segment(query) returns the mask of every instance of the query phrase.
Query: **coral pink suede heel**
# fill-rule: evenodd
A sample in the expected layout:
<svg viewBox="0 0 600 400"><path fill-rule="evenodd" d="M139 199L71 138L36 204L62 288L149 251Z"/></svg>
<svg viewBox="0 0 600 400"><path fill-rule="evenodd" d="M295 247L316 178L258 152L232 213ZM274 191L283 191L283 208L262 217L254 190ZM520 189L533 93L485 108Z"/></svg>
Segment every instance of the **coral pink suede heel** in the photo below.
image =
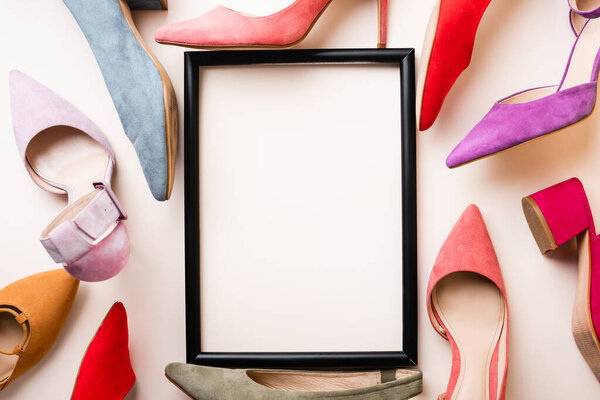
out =
<svg viewBox="0 0 600 400"><path fill-rule="evenodd" d="M321 15L332 0L296 0L288 7L276 13L261 17L243 14L222 6L216 8L197 18L170 24L158 29L155 35L155 39L158 43L197 48L284 48L296 45L305 38ZM386 47L387 37L388 0L378 0L378 11L379 33L378 48Z"/></svg>
<svg viewBox="0 0 600 400"><path fill-rule="evenodd" d="M508 310L505 287L496 254L481 214L476 205L470 205L463 213L443 244L430 275L427 298L428 313L433 326L442 337L450 342L452 350L452 367L446 392L438 397L439 400L504 400L508 359Z"/></svg>
<svg viewBox="0 0 600 400"><path fill-rule="evenodd" d="M115 163L114 153L106 138L97 126L72 105L38 82L17 70L10 73L10 89L14 132L19 152L30 175L37 185L52 193L67 195L68 206L42 231L41 242L54 261L61 264L76 279L95 282L111 278L123 269L129 257L129 239L125 223L126 215L111 187L111 179Z"/></svg>
<svg viewBox="0 0 600 400"><path fill-rule="evenodd" d="M577 178L572 178L526 197L522 201L523 209L528 223L540 250L543 254L555 249L571 239L577 237L579 257L579 268L578 281L572 319L572 331L577 346L598 380L600 381L600 342L597 337L600 327L600 293L599 289L600 279L600 240L597 236L588 201L583 186Z"/></svg>

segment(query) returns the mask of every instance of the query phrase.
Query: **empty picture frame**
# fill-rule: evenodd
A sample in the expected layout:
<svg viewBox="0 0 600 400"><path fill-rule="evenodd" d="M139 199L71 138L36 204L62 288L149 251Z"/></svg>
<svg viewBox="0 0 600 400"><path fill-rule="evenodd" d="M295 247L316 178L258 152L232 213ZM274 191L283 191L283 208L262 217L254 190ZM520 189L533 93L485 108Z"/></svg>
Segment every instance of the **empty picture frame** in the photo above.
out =
<svg viewBox="0 0 600 400"><path fill-rule="evenodd" d="M415 62L413 49L338 49L330 50L201 51L185 53L185 116L184 139L185 173L186 353L187 363L230 368L313 368L317 369L388 368L417 365L417 280ZM317 68L324 65L340 65L359 68L385 66L394 70L399 79L398 107L400 132L395 131L388 147L370 131L365 137L348 139L351 143L340 147L360 152L361 145L383 160L371 162L363 168L398 168L381 185L384 196L374 193L363 198L361 193L371 193L373 176L355 177L359 185L364 183L366 187L351 188L349 194L362 198L347 205L366 209L344 209L343 194L338 191L323 206L320 193L307 193L301 181L305 172L322 181L319 188L327 188L326 179L346 171L347 167L362 161L360 156L353 159L351 153L307 154L305 166L310 166L310 159L330 159L335 172L296 168L284 172L289 158L294 159L293 146L298 145L298 152L320 149L323 144L314 133L286 142L286 131L267 132L268 126L247 126L243 136L227 136L227 119L209 126L224 129L225 133L202 131L202 112L201 86L206 85L204 73L222 69L236 77L240 74L239 68L270 68L253 90L261 90L275 69L296 68L288 79L297 79L297 68ZM304 327L293 322L279 333L281 340L244 345L256 339L254 325L266 322L261 312L276 320L271 326L277 329L279 320L286 312L270 312L270 307L296 307L292 313L297 318L310 320L312 330L319 330L318 319L309 318L321 307L336 315L342 309L340 320L344 336L361 335L363 325L370 323L366 314L352 316L353 306L335 309L336 293L347 295L351 303L365 294L356 286L329 292L326 283L308 279L292 269L298 253L303 255L300 267L316 277L335 277L338 273L351 279L354 285L362 279L358 274L370 271L363 283L380 282L383 288L397 285L400 304L385 304L386 315L398 315L399 321L391 321L390 326L400 327L398 345L393 348L311 348L310 339L299 343L296 328L303 332ZM354 257L355 246L346 246L352 257L339 253L340 262L336 264L335 255L316 249L318 240L303 241L319 229L309 226L330 211L339 218L363 214L363 219L369 220L371 213L381 221L380 202L385 195L386 207L392 204L398 232L375 228L376 232L360 232L369 251L378 245L371 237L385 239L388 268L391 273L378 275L377 257L373 258L373 265L365 266L362 256ZM299 211L302 218L293 217L291 224L281 224L281 210L287 206ZM274 179L282 183L282 176L273 174L292 174L283 194L269 189ZM282 89L282 97L273 99L274 104L287 104L298 92ZM249 291L232 300L226 282ZM225 91L231 98L248 94L250 88ZM377 315L377 301L386 302L387 296L380 299L364 299ZM307 105L299 113L299 118L310 121L311 115L303 114L314 109ZM354 221L345 221L340 236L353 229ZM270 243L261 243L262 237L277 242L277 251L269 251ZM221 337L228 337L236 345L215 344ZM202 326L203 318L210 314L215 326ZM378 98L358 98L372 108ZM248 113L267 108L248 103ZM341 119L335 130L351 132ZM235 267L246 281L235 283ZM277 269L282 258L289 254L290 262ZM306 203L318 204L317 212L313 209L303 210ZM284 352L280 343L289 337L291 341ZM330 140L337 143L346 139L339 135ZM317 258L327 253L327 260L320 264ZM265 286L262 274L269 274L269 284ZM273 225L282 230L281 235L273 233ZM360 170L350 167L350 172L360 176ZM219 310L207 310L204 301ZM287 302L286 295L301 296ZM297 180L302 191L293 186L293 179ZM206 281L226 276L222 282ZM320 143L303 143L316 138ZM341 185L354 178L341 179ZM237 204L230 213L226 207ZM250 279L254 273L261 278ZM331 346L326 340L321 346ZM228 115L233 120L240 116ZM315 300L317 294L324 298Z"/></svg>

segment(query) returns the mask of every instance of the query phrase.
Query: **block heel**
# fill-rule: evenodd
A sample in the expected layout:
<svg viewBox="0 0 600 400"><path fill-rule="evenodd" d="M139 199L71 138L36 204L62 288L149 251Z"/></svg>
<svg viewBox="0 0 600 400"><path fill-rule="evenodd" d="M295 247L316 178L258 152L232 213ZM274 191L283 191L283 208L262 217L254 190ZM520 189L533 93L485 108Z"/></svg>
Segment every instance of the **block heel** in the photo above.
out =
<svg viewBox="0 0 600 400"><path fill-rule="evenodd" d="M596 377L600 382L600 343L598 336L600 325L600 296L597 295L600 283L600 239L596 235L588 200L581 182L575 177L542 190L522 199L523 210L529 226L542 254L552 251L572 238L577 237L578 259L578 279L572 318L572 331L574 339L581 353Z"/></svg>
<svg viewBox="0 0 600 400"><path fill-rule="evenodd" d="M542 254L554 250L569 240L582 233L593 226L590 216L588 201L581 183L576 177L565 181L542 190L522 199L522 207L529 226Z"/></svg>

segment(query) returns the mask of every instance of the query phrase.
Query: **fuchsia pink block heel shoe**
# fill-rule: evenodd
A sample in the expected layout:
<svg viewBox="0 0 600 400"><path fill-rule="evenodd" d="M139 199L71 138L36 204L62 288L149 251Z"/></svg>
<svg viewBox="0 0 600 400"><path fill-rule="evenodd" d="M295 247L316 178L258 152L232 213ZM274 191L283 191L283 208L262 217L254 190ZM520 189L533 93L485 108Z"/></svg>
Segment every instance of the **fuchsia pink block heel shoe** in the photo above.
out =
<svg viewBox="0 0 600 400"><path fill-rule="evenodd" d="M431 323L438 333L452 345L452 367L446 392L438 397L439 400L504 400L508 359L508 311L506 292L500 267L490 238L481 214L476 205L470 205L464 212L444 242L432 269L428 286L427 305Z"/></svg>
<svg viewBox="0 0 600 400"><path fill-rule="evenodd" d="M67 272L77 279L85 281L102 281L114 276L124 268L129 256L129 239L124 221L127 217L111 187L111 179L115 163L114 153L106 138L97 126L72 105L38 82L17 70L10 73L10 86L13 124L18 150L31 177L38 186L52 193L67 195L68 206L42 231L41 242L54 261L63 265Z"/></svg>
<svg viewBox="0 0 600 400"><path fill-rule="evenodd" d="M244 14L222 6L216 8L197 18L170 24L158 29L155 35L155 39L158 43L197 48L227 48L231 49L240 48L284 48L296 45L305 38L321 15L332 0L296 0L288 7L276 13L261 17ZM378 47L386 47L387 36L388 0L378 0L378 6L379 34Z"/></svg>
<svg viewBox="0 0 600 400"><path fill-rule="evenodd" d="M579 274L572 320L572 329L576 344L598 380L600 381L600 342L597 337L600 326L600 239L597 237L587 197L580 181L576 178L572 178L526 197L522 201L523 209L528 223L540 250L544 254L555 249L571 239L577 237L579 257Z"/></svg>

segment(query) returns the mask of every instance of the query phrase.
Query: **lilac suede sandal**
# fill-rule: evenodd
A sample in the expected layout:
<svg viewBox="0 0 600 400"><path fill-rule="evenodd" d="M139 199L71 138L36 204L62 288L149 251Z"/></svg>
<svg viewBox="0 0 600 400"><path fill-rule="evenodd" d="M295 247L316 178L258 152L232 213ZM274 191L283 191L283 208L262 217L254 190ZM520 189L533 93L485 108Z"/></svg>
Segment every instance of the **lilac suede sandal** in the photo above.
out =
<svg viewBox="0 0 600 400"><path fill-rule="evenodd" d="M11 71L10 84L13 126L18 149L28 172L37 185L50 192L67 195L68 205L42 232L41 242L54 261L62 264L69 274L80 280L93 282L109 279L122 270L129 258L129 238L124 221L127 217L111 188L111 179L115 163L114 153L106 138L97 126L72 105L44 86L19 71Z"/></svg>
<svg viewBox="0 0 600 400"><path fill-rule="evenodd" d="M600 54L600 7L589 11L578 9L578 0L570 0L571 14L571 25L577 37L569 58L566 70L559 85L535 88L522 91L496 102L488 113L451 152L446 161L448 167L453 168L491 155L554 132L583 120L591 114L595 106L596 101L597 83L600 66L599 60Z"/></svg>

